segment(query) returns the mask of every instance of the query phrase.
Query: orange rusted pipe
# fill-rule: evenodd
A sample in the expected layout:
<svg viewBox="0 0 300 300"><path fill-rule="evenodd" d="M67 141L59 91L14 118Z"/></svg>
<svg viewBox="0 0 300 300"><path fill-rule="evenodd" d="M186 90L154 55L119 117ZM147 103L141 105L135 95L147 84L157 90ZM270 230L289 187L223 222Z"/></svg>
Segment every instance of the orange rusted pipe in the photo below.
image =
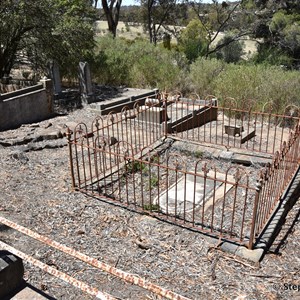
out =
<svg viewBox="0 0 300 300"><path fill-rule="evenodd" d="M117 300L114 297L104 292L99 291L99 290L88 285L87 284L72 277L67 274L60 271L24 253L1 241L0 240L0 245L1 249L4 249L17 256L48 273L68 283L97 298L103 300Z"/></svg>
<svg viewBox="0 0 300 300"><path fill-rule="evenodd" d="M152 283L148 282L144 279L116 268L98 260L90 257L84 254L64 245L52 240L49 238L41 235L29 229L15 223L5 218L0 217L0 222L22 233L27 235L48 245L59 250L95 267L111 274L128 282L139 286L149 291L164 297L171 300L190 300L189 298L185 297Z"/></svg>

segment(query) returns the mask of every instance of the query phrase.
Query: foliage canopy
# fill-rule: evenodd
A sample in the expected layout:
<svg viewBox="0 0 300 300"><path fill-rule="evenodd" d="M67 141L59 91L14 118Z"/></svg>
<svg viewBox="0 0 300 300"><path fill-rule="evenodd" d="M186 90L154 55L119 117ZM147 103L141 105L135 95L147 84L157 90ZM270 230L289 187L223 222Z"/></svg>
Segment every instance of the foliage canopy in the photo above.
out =
<svg viewBox="0 0 300 300"><path fill-rule="evenodd" d="M2 0L0 10L0 79L5 75L9 75L12 68L20 59L31 62L34 69L46 71L49 61L55 59L60 66L63 73L69 73L78 64L78 60L84 57L87 51L93 49L93 24L95 13L90 1L80 0L69 1L63 0Z"/></svg>
<svg viewBox="0 0 300 300"><path fill-rule="evenodd" d="M187 58L190 62L194 61L197 57L202 56L205 54L206 48L208 43L206 31L202 23L197 19L193 19L182 32L180 36L178 46L181 51L184 52Z"/></svg>

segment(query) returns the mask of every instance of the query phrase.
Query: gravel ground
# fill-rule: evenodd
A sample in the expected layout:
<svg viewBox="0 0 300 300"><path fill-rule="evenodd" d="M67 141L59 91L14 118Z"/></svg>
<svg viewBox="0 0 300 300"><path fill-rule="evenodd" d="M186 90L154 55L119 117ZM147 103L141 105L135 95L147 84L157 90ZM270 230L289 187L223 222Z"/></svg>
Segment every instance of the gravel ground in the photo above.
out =
<svg viewBox="0 0 300 300"><path fill-rule="evenodd" d="M0 133L0 188L1 192L0 215L37 232L123 270L138 275L147 280L192 299L300 299L299 285L300 259L299 237L300 233L300 205L298 201L290 213L280 234L261 263L256 265L220 251L217 246L219 241L206 238L201 234L108 204L71 190L68 160L68 148L59 139L55 148L55 141L51 141L52 147L41 146L34 151L26 150L23 145L15 146L16 141L35 134L40 130L47 127L52 129L63 128L66 123L92 120L96 114L85 109L81 109L64 116L60 116L34 125L22 126L21 128ZM161 299L138 287L126 283L41 244L2 225L0 232L1 240L38 259L121 299ZM25 279L31 284L57 299L92 299L88 295L30 265L25 263Z"/></svg>

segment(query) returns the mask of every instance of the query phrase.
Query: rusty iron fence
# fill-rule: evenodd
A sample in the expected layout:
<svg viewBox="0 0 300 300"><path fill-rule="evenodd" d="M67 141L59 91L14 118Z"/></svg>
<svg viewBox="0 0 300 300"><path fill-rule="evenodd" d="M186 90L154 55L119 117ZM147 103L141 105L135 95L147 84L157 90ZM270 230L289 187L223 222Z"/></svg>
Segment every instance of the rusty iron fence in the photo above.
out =
<svg viewBox="0 0 300 300"><path fill-rule="evenodd" d="M299 123L299 117L292 114L274 114L266 112L255 112L251 110L244 110L231 107L223 107L217 106L217 101L213 98L208 100L188 99L173 102L168 104L166 111L168 121L167 128L168 135L186 140L223 146L228 149L233 148L248 150L253 152L273 154L279 150L284 141L287 141L292 130Z"/></svg>
<svg viewBox="0 0 300 300"><path fill-rule="evenodd" d="M104 174L111 173L112 169L120 164L124 158L122 153L114 155L117 151L123 151L119 146L120 142L124 144L129 143L132 145L130 155L136 155L142 148L153 145L160 139L164 137L163 127L158 123L154 123L147 119L147 113L154 108L141 109L139 105L135 105L134 109L123 108L121 112L116 114L112 112L105 116L98 116L92 123L91 128L88 128L86 124L80 122L73 130L69 132L69 137L72 132L73 141L68 144L74 146L74 152L70 151L72 164L75 159L77 167L76 170L72 168L73 187L76 175L77 185L81 186L82 182L86 185L93 184L93 181L99 177L98 169L103 170ZM109 146L110 152L99 158L99 153L93 148L101 149ZM146 116L146 120L140 121L140 116ZM154 120L157 118L157 114L154 114Z"/></svg>
<svg viewBox="0 0 300 300"><path fill-rule="evenodd" d="M217 107L214 99L202 101L196 100L173 100L171 101L153 101L150 106L138 104L132 109L124 108L121 113L95 118L90 129L83 123L77 125L73 131L68 130L69 149L73 188L83 192L154 216L205 233L242 244L248 244L248 248L253 248L256 239L263 229L298 168L299 162L299 155L297 150L299 146L300 132L298 125L298 118L294 117L223 108ZM166 137L178 138L187 141L195 141L199 143L212 143L225 146L272 154L273 162L263 169L245 167L197 157L190 154L177 154L163 145Z"/></svg>
<svg viewBox="0 0 300 300"><path fill-rule="evenodd" d="M272 214L278 205L283 194L288 187L299 168L300 156L299 150L300 136L300 127L296 126L294 131L290 135L288 141L283 143L281 150L276 152L272 163L262 170L260 177L257 183L257 189L258 193L255 201L254 208L250 242L253 243L256 237L258 237L266 225Z"/></svg>

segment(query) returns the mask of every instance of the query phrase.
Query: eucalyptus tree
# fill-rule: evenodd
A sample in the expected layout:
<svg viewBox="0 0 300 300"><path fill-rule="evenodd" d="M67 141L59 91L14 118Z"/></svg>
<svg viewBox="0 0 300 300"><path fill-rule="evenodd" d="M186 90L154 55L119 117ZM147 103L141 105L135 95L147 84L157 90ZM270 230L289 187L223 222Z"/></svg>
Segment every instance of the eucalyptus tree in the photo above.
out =
<svg viewBox="0 0 300 300"><path fill-rule="evenodd" d="M172 12L176 9L176 4L180 1L176 0L141 0L141 8L142 18L149 36L150 43L156 44L158 39L159 32L163 26L171 22L170 19L172 16Z"/></svg>
<svg viewBox="0 0 300 300"><path fill-rule="evenodd" d="M120 11L122 3L122 0L102 0L102 6L108 25L108 29L112 34L114 37L116 36L117 28L119 20L120 15Z"/></svg>
<svg viewBox="0 0 300 300"><path fill-rule="evenodd" d="M205 52L204 56L207 57L219 51L223 48L242 39L246 36L252 33L252 28L246 21L247 12L242 9L245 0L237 1L231 3L224 1L212 0L212 4L205 4L200 0L195 0L188 3L193 7L193 9L197 19L201 22L202 26L206 33L207 40ZM218 37L221 32L225 32L227 31L231 31L234 32L221 42L216 43ZM239 21L243 19L243 23Z"/></svg>
<svg viewBox="0 0 300 300"><path fill-rule="evenodd" d="M273 64L277 64L284 65L288 67L300 67L300 0L245 0L246 4L255 11L256 18L257 20L254 29L254 36L261 39L261 41L258 49L257 62L267 62Z"/></svg>
<svg viewBox="0 0 300 300"><path fill-rule="evenodd" d="M2 0L0 8L0 78L10 74L11 70L22 56L28 62L30 62L32 67L38 70L46 71L48 62L55 59L61 67L63 72L69 73L76 68L78 61L86 55L94 46L93 37L93 24L95 16L95 11L90 1L82 0L64 1L66 0Z"/></svg>

